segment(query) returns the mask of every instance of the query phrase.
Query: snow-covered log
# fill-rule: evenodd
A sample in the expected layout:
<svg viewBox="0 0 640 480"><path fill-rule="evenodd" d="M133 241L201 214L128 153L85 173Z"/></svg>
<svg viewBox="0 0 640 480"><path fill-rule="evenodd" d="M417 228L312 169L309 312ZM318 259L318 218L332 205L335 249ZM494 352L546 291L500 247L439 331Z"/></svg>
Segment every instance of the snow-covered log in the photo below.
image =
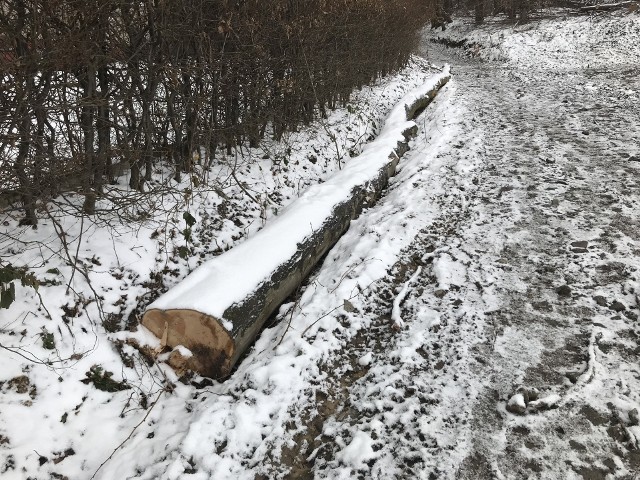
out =
<svg viewBox="0 0 640 480"><path fill-rule="evenodd" d="M420 88L405 97L391 112L380 135L365 147L362 153L326 182L312 187L255 235L229 251L201 265L182 282L152 303L145 312L142 323L169 347L185 346L193 355L186 359L186 367L205 376L222 378L228 375L240 357L253 342L265 322L279 306L303 281L315 266L347 230L351 220L357 217L364 208L373 205L395 173L398 160L408 149L408 140L418 131L413 119L431 101L450 78L449 68L445 67L442 72L431 78Z"/></svg>

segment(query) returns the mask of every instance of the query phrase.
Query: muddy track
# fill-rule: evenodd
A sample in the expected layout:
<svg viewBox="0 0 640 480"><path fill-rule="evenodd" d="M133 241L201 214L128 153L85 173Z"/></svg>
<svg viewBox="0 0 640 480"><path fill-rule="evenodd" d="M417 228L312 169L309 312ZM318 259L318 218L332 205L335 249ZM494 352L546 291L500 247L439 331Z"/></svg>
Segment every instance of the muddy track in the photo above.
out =
<svg viewBox="0 0 640 480"><path fill-rule="evenodd" d="M458 473L459 478L581 478L604 478L608 473L617 478L633 478L638 469L637 441L628 428L635 422L627 417L639 398L625 386L638 380L638 337L637 268L635 262L640 231L637 218L640 166L633 156L636 146L630 130L638 129L638 114L628 109L623 91L640 87L637 77L629 78L627 70L562 72L502 70L490 64L470 63L460 65L458 83L472 97L484 99L474 107L489 134L486 138L485 177L478 194L488 221L482 226L484 249L495 252L494 265L503 271L494 286L502 304L491 316L495 339L482 373L486 381L471 414L472 446ZM534 412L529 407L523 417L503 410L506 401L522 386L561 398L551 411Z"/></svg>

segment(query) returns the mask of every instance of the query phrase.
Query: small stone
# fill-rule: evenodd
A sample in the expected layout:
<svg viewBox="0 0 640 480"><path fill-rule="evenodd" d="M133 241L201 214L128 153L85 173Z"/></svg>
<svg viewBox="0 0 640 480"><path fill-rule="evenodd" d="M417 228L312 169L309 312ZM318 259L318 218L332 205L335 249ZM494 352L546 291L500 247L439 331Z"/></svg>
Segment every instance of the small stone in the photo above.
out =
<svg viewBox="0 0 640 480"><path fill-rule="evenodd" d="M569 440L569 444L572 449L578 451L586 451L586 446L574 440Z"/></svg>
<svg viewBox="0 0 640 480"><path fill-rule="evenodd" d="M630 311L626 311L625 310L624 315L631 320L636 321L638 320L638 314L634 312Z"/></svg>
<svg viewBox="0 0 640 480"><path fill-rule="evenodd" d="M620 302L616 300L611 304L609 308L614 311L617 312L621 312L625 310L626 310L626 306Z"/></svg>
<svg viewBox="0 0 640 480"><path fill-rule="evenodd" d="M524 440L524 446L529 449L532 450L539 450L542 446L539 442L534 439L533 439L528 438Z"/></svg>
<svg viewBox="0 0 640 480"><path fill-rule="evenodd" d="M620 425L615 425L607 428L607 432L609 436L613 439L618 441L622 443L628 441L627 433L624 427Z"/></svg>
<svg viewBox="0 0 640 480"><path fill-rule="evenodd" d="M545 300L546 301L534 302L533 301L532 306L535 310L540 311L550 312L553 311L553 307L549 302Z"/></svg>
<svg viewBox="0 0 640 480"><path fill-rule="evenodd" d="M346 312L351 313L355 312L357 310L356 309L352 303L349 300L345 299L344 299L343 303L343 307Z"/></svg>
<svg viewBox="0 0 640 480"><path fill-rule="evenodd" d="M582 133L584 135L588 135L591 133L587 130L583 130Z"/></svg>
<svg viewBox="0 0 640 480"><path fill-rule="evenodd" d="M435 289L434 295L438 298L443 298L448 292L448 290L442 289L437 289L436 291Z"/></svg>
<svg viewBox="0 0 640 480"><path fill-rule="evenodd" d="M586 249L588 246L588 241L575 241L571 243L571 247L573 248Z"/></svg>
<svg viewBox="0 0 640 480"><path fill-rule="evenodd" d="M578 370L576 371L570 371L565 373L565 375L569 380L572 384L576 384L581 375L585 372L584 371Z"/></svg>
<svg viewBox="0 0 640 480"><path fill-rule="evenodd" d="M585 405L580 409L580 413L594 426L601 426L606 424L609 422L610 418L589 405Z"/></svg>
<svg viewBox="0 0 640 480"><path fill-rule="evenodd" d="M531 401L535 401L539 399L540 395L540 393L538 389L536 388L530 387L528 388L529 400Z"/></svg>
<svg viewBox="0 0 640 480"><path fill-rule="evenodd" d="M529 404L529 402L536 401L539 397L539 390L535 388L522 386L517 389L516 393L520 394L523 396L525 404Z"/></svg>
<svg viewBox="0 0 640 480"><path fill-rule="evenodd" d="M636 426L640 425L640 418L639 413L637 408L633 408L635 409L630 410L628 414L629 420L629 425L632 426Z"/></svg>
<svg viewBox="0 0 640 480"><path fill-rule="evenodd" d="M609 304L608 303L605 297L600 295L596 295L598 296L594 296L593 299L596 303L596 304L600 306L605 307Z"/></svg>
<svg viewBox="0 0 640 480"><path fill-rule="evenodd" d="M517 393L511 397L507 403L506 409L510 412L515 414L522 415L526 412L526 405L524 397L522 393Z"/></svg>
<svg viewBox="0 0 640 480"><path fill-rule="evenodd" d="M604 460L603 459L603 464L608 468L609 472L609 473L613 473L617 470L617 466L615 462L612 458L608 458Z"/></svg>
<svg viewBox="0 0 640 480"><path fill-rule="evenodd" d="M631 161L636 162L640 162L640 156L637 156L633 155L635 156L630 156L628 160Z"/></svg>
<svg viewBox="0 0 640 480"><path fill-rule="evenodd" d="M571 289L568 285L562 285L564 286L557 287L555 290L558 295L567 297L571 295L572 290Z"/></svg>

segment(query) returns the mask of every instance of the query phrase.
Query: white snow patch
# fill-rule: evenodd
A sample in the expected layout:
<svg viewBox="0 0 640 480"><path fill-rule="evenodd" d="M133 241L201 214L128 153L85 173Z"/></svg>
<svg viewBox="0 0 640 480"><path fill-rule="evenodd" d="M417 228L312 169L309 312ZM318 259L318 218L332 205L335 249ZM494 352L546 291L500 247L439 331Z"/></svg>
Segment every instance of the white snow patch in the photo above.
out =
<svg viewBox="0 0 640 480"><path fill-rule="evenodd" d="M373 358L373 354L372 352L368 352L363 356L359 358L358 363L359 365L363 366L367 366L371 363Z"/></svg>
<svg viewBox="0 0 640 480"><path fill-rule="evenodd" d="M375 453L372 447L373 441L369 435L362 431L357 431L349 444L336 455L338 459L347 466L357 469L361 467L366 461L375 457Z"/></svg>
<svg viewBox="0 0 640 480"><path fill-rule="evenodd" d="M466 280L466 267L459 262L454 260L449 254L444 253L434 260L433 265L433 272L437 278L439 289L448 290L451 285L463 285Z"/></svg>

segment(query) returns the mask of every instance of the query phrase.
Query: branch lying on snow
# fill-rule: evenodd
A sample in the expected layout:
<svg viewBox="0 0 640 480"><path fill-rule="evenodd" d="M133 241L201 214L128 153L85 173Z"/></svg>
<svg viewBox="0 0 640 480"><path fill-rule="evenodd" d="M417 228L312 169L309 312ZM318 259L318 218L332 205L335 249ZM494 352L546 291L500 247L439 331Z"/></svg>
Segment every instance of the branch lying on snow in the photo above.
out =
<svg viewBox="0 0 640 480"><path fill-rule="evenodd" d="M580 7L580 12L588 12L605 11L609 11L623 8L628 7L636 6L636 9L638 4L636 2L628 1L616 3L607 4L603 4L587 6Z"/></svg>
<svg viewBox="0 0 640 480"><path fill-rule="evenodd" d="M395 326L400 327L404 326L404 322L401 315L401 304L409 292L409 288L411 284L415 282L422 270L422 266L419 266L409 280L403 285L402 289L394 301L391 316Z"/></svg>
<svg viewBox="0 0 640 480"><path fill-rule="evenodd" d="M588 348L588 362L587 367L577 380L576 384L572 389L559 404L564 405L577 395L580 392L581 388L585 386L591 382L595 376L598 363L596 353L597 342L602 338L602 332L596 332L595 328L592 332Z"/></svg>
<svg viewBox="0 0 640 480"><path fill-rule="evenodd" d="M577 385L584 385L589 383L592 381L595 374L596 354L595 348L598 341L603 335L600 333L596 333L594 329L591 336L588 351L589 356L587 369L585 371L577 380Z"/></svg>
<svg viewBox="0 0 640 480"><path fill-rule="evenodd" d="M104 465L112 459L116 452L120 449L131 439L133 435L140 426L145 422L152 411L160 399L162 394L166 391L165 387L158 392L158 394L149 408L146 414L142 419L132 430L126 438L116 447L108 458L98 467L94 473L90 478L90 480L93 480Z"/></svg>
<svg viewBox="0 0 640 480"><path fill-rule="evenodd" d="M300 293L300 287L297 288L295 295L295 301L289 313L289 319L285 330L282 336L278 342L273 348L275 351L282 343L291 326L294 314L297 308L299 308L301 298Z"/></svg>
<svg viewBox="0 0 640 480"><path fill-rule="evenodd" d="M54 371L58 368L67 368L71 365L64 365L61 367L56 367L55 364L64 364L65 362L74 361L76 362L85 356L89 352L76 353L67 358L60 358L53 360L48 359L44 360L38 357L30 351L20 346L9 346L0 344L0 348L21 357L29 362L46 366Z"/></svg>

